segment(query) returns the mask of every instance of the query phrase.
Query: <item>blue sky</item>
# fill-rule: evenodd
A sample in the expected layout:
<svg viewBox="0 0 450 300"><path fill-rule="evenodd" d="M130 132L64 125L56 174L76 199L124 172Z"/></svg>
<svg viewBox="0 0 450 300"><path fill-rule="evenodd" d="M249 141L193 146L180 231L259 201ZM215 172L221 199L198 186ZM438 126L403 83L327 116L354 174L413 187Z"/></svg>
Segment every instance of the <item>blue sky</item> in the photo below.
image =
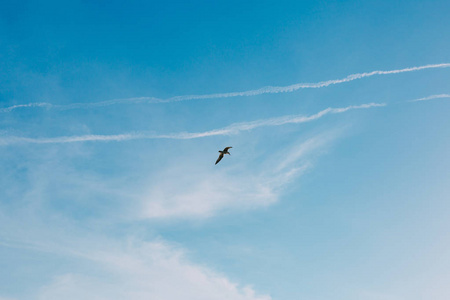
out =
<svg viewBox="0 0 450 300"><path fill-rule="evenodd" d="M89 299L338 300L450 299L450 272L449 234L450 138L450 28L449 1L126 1L2 1L0 9L0 300L37 299ZM214 166L218 150L232 145L231 154Z"/></svg>

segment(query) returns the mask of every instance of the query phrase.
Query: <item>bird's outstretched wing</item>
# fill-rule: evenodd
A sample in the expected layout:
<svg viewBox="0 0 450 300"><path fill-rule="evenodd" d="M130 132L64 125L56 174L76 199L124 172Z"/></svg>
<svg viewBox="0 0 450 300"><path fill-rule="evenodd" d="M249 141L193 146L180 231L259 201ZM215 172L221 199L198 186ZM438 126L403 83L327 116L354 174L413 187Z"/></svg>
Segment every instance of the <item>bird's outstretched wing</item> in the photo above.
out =
<svg viewBox="0 0 450 300"><path fill-rule="evenodd" d="M226 147L226 149L225 147L223 151L225 152L229 151L227 150L233 147Z"/></svg>
<svg viewBox="0 0 450 300"><path fill-rule="evenodd" d="M220 162L220 161L223 157L224 156L223 153L220 153L219 157L218 158L215 163L216 164Z"/></svg>

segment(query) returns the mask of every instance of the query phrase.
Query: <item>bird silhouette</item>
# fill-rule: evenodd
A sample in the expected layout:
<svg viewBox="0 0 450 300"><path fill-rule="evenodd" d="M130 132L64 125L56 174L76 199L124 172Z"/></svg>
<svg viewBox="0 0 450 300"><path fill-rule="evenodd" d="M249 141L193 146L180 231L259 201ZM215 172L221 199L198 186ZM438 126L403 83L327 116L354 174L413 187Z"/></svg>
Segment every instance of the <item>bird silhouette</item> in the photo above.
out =
<svg viewBox="0 0 450 300"><path fill-rule="evenodd" d="M222 150L217 151L221 153L220 154L218 158L215 163L216 164L220 162L224 155L225 154L232 155L228 152L228 148L229 149L233 147L225 147L227 148L223 148L225 149L221 151Z"/></svg>

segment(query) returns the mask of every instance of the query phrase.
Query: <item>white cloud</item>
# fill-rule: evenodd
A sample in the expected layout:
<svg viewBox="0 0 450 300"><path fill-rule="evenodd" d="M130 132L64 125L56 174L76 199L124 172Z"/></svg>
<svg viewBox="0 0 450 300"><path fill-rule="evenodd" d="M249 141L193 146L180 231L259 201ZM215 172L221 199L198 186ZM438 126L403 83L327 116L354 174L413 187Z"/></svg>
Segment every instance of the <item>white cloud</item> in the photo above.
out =
<svg viewBox="0 0 450 300"><path fill-rule="evenodd" d="M186 257L184 249L167 243L160 238L144 239L137 235L117 236L109 237L104 232L93 229L80 229L79 224L52 218L36 210L32 215L28 212L21 214L1 214L0 223L4 229L0 238L0 246L5 259L4 271L13 270L19 274L21 269L26 266L28 280L36 276L31 289L26 281L18 282L23 293L10 294L18 299L25 299L66 300L98 300L102 299L115 300L129 299L138 300L142 299L175 300L181 299L216 300L270 300L271 296L258 294L252 287L239 284L214 270L191 261ZM51 254L35 257L43 257L38 261L30 260L19 264L8 265L8 253L14 253L20 249L28 253L36 253ZM50 272L40 273L42 265L54 266L61 260L65 262L57 268L49 268ZM43 282L36 287L36 282Z"/></svg>
<svg viewBox="0 0 450 300"><path fill-rule="evenodd" d="M217 168L200 167L193 165L177 166L159 174L157 178L153 179L143 200L142 217L159 219L166 218L210 217L219 211L231 209L248 209L256 207L263 207L277 202L283 190L287 184L302 174L313 165L314 158L338 136L338 131L322 134L293 145L289 150L271 154L271 159L254 162L250 161L239 167Z"/></svg>
<svg viewBox="0 0 450 300"><path fill-rule="evenodd" d="M270 300L271 296L258 294L251 286L244 286L209 268L190 261L186 256L183 249L168 244L160 239L145 240L137 237L130 239L106 237L104 233L83 229L73 221L53 217L48 212L43 215L41 210L31 210L25 209L22 215L9 215L0 211L0 224L6 229L0 238L0 243L3 247L16 248L55 254L55 257L64 257L72 263L65 267L58 268L54 274L45 274L49 279L39 289L26 292L35 299L49 300L64 299L110 300L121 299L144 299L173 300L177 299L220 300ZM166 171L165 177L158 173L160 180L153 182L144 198L144 217L165 218L203 217L213 215L223 209L244 209L269 205L277 201L287 184L312 166L313 157L337 137L336 132L329 132L292 144L290 148L278 153L274 153L252 171L247 169L248 165L237 167L220 165L223 171L214 173L209 169L200 167L192 169L192 165ZM183 173L177 180L170 181L171 175ZM34 191L36 197L43 192L39 189ZM48 264L56 264L51 259Z"/></svg>
<svg viewBox="0 0 450 300"><path fill-rule="evenodd" d="M37 251L53 253L60 257L62 255L84 264L88 262L89 268L82 271L71 268L53 275L51 281L33 292L26 293L35 295L34 299L51 300L77 300L81 299L92 300L106 299L111 300L127 299L142 300L154 299L165 300L191 299L206 300L271 300L270 296L257 294L252 287L240 285L231 281L225 276L209 269L191 262L186 258L183 251L160 240L149 242L138 241L134 239L121 242L90 234L83 235L79 232L72 232L71 236L57 234L49 228L45 228L45 236L51 236L43 248L43 235L36 237L39 241L33 248ZM16 246L21 247L20 241Z"/></svg>
<svg viewBox="0 0 450 300"><path fill-rule="evenodd" d="M88 262L89 268L79 269L68 268L52 275L50 281L35 292L36 299L49 300L74 300L83 299L90 300L141 299L176 300L181 299L216 300L270 300L271 296L258 294L251 286L242 286L224 275L190 261L186 257L183 250L160 240L144 241L139 238L127 239L115 239L107 238L102 234L91 232L87 234L74 229L68 222L61 223L57 218L40 222L34 217L20 218L4 215L1 226L10 230L9 238L1 241L4 247L26 248L30 251L41 251L67 257L75 261ZM254 173L244 170L248 166L223 168L221 172L212 173L205 169L194 169L195 177L186 169L169 170L159 181L153 182L144 200L144 217L155 218L206 217L214 214L223 209L244 209L269 205L277 200L287 184L311 166L313 157L338 136L335 132L329 132L295 144L289 149L275 154ZM180 172L185 175L171 181L171 175ZM56 221L60 225L50 224Z"/></svg>
<svg viewBox="0 0 450 300"><path fill-rule="evenodd" d="M0 223L5 230L0 238L0 243L5 247L25 248L29 251L41 251L67 257L74 263L65 269L61 266L55 274L44 274L52 278L38 290L34 291L35 299L55 300L64 299L109 299L147 299L170 300L180 299L237 300L271 300L269 295L259 295L252 287L242 286L231 279L208 268L189 261L182 250L159 240L144 241L140 239L129 242L119 238L106 238L103 233L73 229L73 221L54 217L51 212L36 209L36 199L45 195L45 188L41 187L40 179L48 176L33 176L37 186L31 189L33 201L22 201L25 205L30 203L30 209L25 209L22 215L12 215L0 209ZM220 164L221 170L189 165L169 169L165 174L157 174L159 179L152 182L147 192L140 200L144 208L143 218L170 218L207 217L226 209L246 209L270 205L277 201L288 184L311 166L316 155L338 136L334 130L291 145L289 149L273 154L259 163L255 163L260 157L253 158L254 169L249 169L247 165L226 167ZM97 186L95 177L89 177L93 182L89 185L80 183L84 192L89 193ZM48 170L63 174L66 169L61 167L60 171L52 165L38 173L43 174ZM79 261L90 267L77 269L71 266ZM252 123L243 123L234 126L241 128L256 126ZM271 119L270 123L279 125L287 120L281 119ZM319 114L316 118L331 112L327 111ZM75 224L76 228L91 226ZM103 183L105 187L100 188L108 190L108 183ZM69 173L68 177L79 177ZM49 264L56 263L50 259ZM59 166L59 159L55 164Z"/></svg>

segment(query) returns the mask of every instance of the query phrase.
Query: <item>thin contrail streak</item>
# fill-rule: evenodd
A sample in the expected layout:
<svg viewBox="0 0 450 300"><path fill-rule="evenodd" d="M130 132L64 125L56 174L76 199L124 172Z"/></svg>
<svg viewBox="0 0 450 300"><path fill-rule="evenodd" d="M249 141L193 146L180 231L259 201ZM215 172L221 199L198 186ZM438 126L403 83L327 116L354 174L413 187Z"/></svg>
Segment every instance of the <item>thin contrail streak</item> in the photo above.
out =
<svg viewBox="0 0 450 300"><path fill-rule="evenodd" d="M188 100L201 99L224 98L240 96L252 96L264 94L282 93L291 92L301 89L310 88L320 88L364 78L376 75L383 75L417 71L426 69L441 68L446 68L450 67L450 63L444 63L440 64L433 64L396 70L382 71L376 71L352 74L342 79L329 80L316 83L300 83L282 87L278 86L267 86L259 89L240 92L223 93L202 95L194 95L178 96L159 101L161 102L171 102Z"/></svg>
<svg viewBox="0 0 450 300"><path fill-rule="evenodd" d="M237 134L243 131L249 131L259 127L270 126L279 126L287 124L295 124L309 122L320 118L328 114L337 114L356 109L365 109L375 107L381 107L387 105L383 103L368 103L370 104L354 105L342 108L328 108L310 116L297 115L293 115L248 122L234 123L226 127L215 129L209 131L192 133L185 132L161 135L162 134L156 134L142 133L138 132L114 135L93 135L71 136L67 136L51 138L33 138L12 136L0 138L0 146L4 146L16 144L48 144L69 143L95 141L100 141L104 142L109 141L123 141L149 139L193 139L213 136Z"/></svg>
<svg viewBox="0 0 450 300"><path fill-rule="evenodd" d="M44 107L43 108L59 110L84 109L88 108L108 106L116 104L145 103L157 103L163 101L157 98L151 97L135 97L137 98L118 99L108 100L99 102L81 103L75 103L64 105L58 105L46 102L32 103L16 105L4 108L0 108L0 112L7 113L5 112L10 112L19 108Z"/></svg>
<svg viewBox="0 0 450 300"><path fill-rule="evenodd" d="M0 112L10 112L18 108L22 108L39 107L44 107L48 108L53 107L53 105L49 103L45 103L40 102L42 103L33 103L16 105L0 109Z"/></svg>
<svg viewBox="0 0 450 300"><path fill-rule="evenodd" d="M426 69L445 68L450 67L450 63L442 63L440 64L432 64L401 69L384 71L376 71L352 74L344 78L324 81L313 83L299 83L287 86L268 86L253 90L237 92L218 93L199 95L182 95L164 99L153 97L141 97L120 99L116 99L98 102L82 103L75 103L67 105L57 105L49 103L33 103L13 106L1 109L0 112L9 112L18 108L38 106L62 110L98 107L120 104L143 103L166 103L190 100L213 99L236 97L246 97L267 94L286 93L296 91L300 89L315 88L320 88L352 81L355 80L378 75L384 75L418 71Z"/></svg>
<svg viewBox="0 0 450 300"><path fill-rule="evenodd" d="M427 97L411 100L407 101L409 102L413 102L426 101L435 99L444 98L450 98L450 94L440 94L436 95L432 95Z"/></svg>

